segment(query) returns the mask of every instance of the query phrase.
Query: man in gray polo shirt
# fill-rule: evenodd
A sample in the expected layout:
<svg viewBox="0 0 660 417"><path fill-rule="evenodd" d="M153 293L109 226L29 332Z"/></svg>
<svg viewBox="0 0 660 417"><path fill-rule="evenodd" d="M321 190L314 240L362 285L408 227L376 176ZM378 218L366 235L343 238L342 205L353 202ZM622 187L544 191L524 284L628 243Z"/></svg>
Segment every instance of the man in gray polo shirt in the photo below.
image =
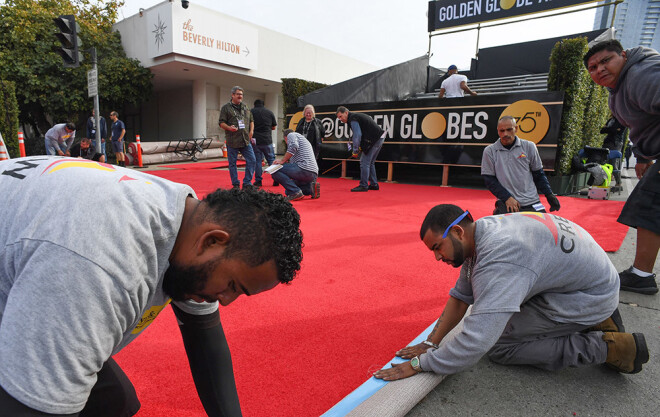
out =
<svg viewBox="0 0 660 417"><path fill-rule="evenodd" d="M542 163L535 143L516 137L517 130L516 121L512 116L502 116L498 122L498 140L485 148L482 159L481 173L488 189L498 198L493 214L524 211L545 212L545 208L538 198L539 192L545 195L550 205L550 212L560 210L560 203L554 194L544 173Z"/></svg>
<svg viewBox="0 0 660 417"><path fill-rule="evenodd" d="M280 169L272 173L273 180L279 183L285 188L285 192L288 200L293 201L303 199L305 195L310 195L312 199L318 199L320 196L320 186L317 181L318 171L318 167L313 149L309 141L302 135L293 131L292 129L286 129L283 133L285 141L287 145L287 149L284 157L273 162L273 165L283 165Z"/></svg>

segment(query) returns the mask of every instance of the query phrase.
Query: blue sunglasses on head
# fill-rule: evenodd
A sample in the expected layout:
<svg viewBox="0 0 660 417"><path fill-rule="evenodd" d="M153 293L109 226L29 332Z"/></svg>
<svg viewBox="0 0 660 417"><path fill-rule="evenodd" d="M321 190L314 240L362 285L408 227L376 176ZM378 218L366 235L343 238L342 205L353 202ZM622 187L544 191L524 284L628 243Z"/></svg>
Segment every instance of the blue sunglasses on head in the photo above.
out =
<svg viewBox="0 0 660 417"><path fill-rule="evenodd" d="M467 210L462 214L447 227L443 234L442 239L446 238L448 234L452 227L456 225L461 221L467 216L470 215L470 219L472 219L471 215L469 213Z"/></svg>

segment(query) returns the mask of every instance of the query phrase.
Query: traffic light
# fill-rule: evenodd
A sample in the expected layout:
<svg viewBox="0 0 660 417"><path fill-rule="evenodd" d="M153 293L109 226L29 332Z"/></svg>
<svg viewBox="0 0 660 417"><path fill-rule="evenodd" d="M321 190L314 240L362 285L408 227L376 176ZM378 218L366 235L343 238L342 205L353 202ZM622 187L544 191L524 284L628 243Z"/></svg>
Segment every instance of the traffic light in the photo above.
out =
<svg viewBox="0 0 660 417"><path fill-rule="evenodd" d="M83 60L82 54L78 51L82 47L82 43L78 37L78 33L80 29L78 24L76 23L74 15L62 15L53 19L59 30L55 35L61 44L61 47L57 48L56 52L62 56L64 62L64 66L68 68L78 67Z"/></svg>

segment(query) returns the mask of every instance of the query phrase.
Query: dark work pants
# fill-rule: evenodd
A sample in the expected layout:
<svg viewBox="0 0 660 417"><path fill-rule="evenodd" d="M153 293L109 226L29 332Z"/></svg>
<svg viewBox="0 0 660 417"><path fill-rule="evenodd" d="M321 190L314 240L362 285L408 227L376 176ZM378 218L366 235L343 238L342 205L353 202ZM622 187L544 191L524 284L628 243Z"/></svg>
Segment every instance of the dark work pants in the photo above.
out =
<svg viewBox="0 0 660 417"><path fill-rule="evenodd" d="M4 389L0 386L0 414L15 417L44 417L48 416L85 417L129 417L135 415L140 407L134 387L117 363L113 359L109 359L99 372L97 382L92 389L87 403L81 412L70 414L48 414L27 407L6 393Z"/></svg>

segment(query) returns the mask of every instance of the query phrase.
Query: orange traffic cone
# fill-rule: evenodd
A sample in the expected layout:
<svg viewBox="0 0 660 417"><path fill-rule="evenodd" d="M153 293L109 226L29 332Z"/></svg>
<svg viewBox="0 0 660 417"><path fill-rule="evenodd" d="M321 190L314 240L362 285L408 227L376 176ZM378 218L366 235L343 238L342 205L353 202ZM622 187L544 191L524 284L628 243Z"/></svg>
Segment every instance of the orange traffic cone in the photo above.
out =
<svg viewBox="0 0 660 417"><path fill-rule="evenodd" d="M138 167L143 167L142 158L142 152L141 148L140 135L136 135L137 156L137 159Z"/></svg>
<svg viewBox="0 0 660 417"><path fill-rule="evenodd" d="M23 132L19 131L18 133L19 149L21 158L22 157L26 157L26 152L24 142L24 136Z"/></svg>
<svg viewBox="0 0 660 417"><path fill-rule="evenodd" d="M226 159L228 155L227 154L227 148L226 141L223 145L222 150L224 159L225 157Z"/></svg>
<svg viewBox="0 0 660 417"><path fill-rule="evenodd" d="M10 158L9 154L2 137L1 132L0 134L0 161L5 160L9 160Z"/></svg>

